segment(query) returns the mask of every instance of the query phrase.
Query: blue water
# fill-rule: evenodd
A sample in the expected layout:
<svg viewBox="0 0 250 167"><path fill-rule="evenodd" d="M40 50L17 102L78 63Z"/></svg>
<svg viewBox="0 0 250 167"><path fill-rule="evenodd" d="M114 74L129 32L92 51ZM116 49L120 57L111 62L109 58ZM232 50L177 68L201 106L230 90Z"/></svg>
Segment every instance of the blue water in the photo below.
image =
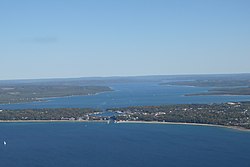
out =
<svg viewBox="0 0 250 167"><path fill-rule="evenodd" d="M69 167L73 166L92 167L108 166L113 167L168 167L181 167L185 166L196 167L209 167L213 166L224 167L250 167L250 133L227 129L211 127L206 127L175 125L141 124L116 124L94 123L0 123L0 167ZM204 92L209 88L203 88L179 86L163 86L151 83L134 83L132 84L122 84L110 85L115 91L89 96L78 96L59 98L50 98L43 102L38 102L18 104L0 105L0 109L36 108L79 107L84 108L86 107L104 109L114 107L121 107L139 105L154 105L169 104L192 103L217 103L231 101L243 101L250 100L250 96L184 96L184 94ZM7 141L7 146L3 145L3 140Z"/></svg>
<svg viewBox="0 0 250 167"><path fill-rule="evenodd" d="M209 167L213 166L218 167L250 167L250 133L221 128L177 125L141 124L116 124L94 123L0 123L0 141L7 140L7 145L0 144L0 166L7 167L70 167L74 166L89 167L165 167L169 166L172 167Z"/></svg>
<svg viewBox="0 0 250 167"><path fill-rule="evenodd" d="M86 96L77 96L58 98L51 98L47 99L43 102L37 102L17 104L0 105L0 109L11 109L34 108L64 108L70 107L89 108L108 109L106 108L119 107L133 106L146 105L153 105L176 104L199 103L216 103L232 101L245 101L250 100L250 96L183 96L186 94L204 92L210 88L203 88L183 86L163 86L156 83L132 83L130 84L117 84L109 85L114 91L110 92L102 93L96 95Z"/></svg>

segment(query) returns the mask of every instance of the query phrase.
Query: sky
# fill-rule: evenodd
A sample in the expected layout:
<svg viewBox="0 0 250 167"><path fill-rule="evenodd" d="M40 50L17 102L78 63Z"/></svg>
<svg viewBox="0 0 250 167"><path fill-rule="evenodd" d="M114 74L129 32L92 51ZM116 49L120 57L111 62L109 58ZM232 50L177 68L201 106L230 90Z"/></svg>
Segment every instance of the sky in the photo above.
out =
<svg viewBox="0 0 250 167"><path fill-rule="evenodd" d="M250 73L250 0L244 0L34 0L0 0L0 80L15 79L56 78L103 76L123 76L156 75L199 74Z"/></svg>

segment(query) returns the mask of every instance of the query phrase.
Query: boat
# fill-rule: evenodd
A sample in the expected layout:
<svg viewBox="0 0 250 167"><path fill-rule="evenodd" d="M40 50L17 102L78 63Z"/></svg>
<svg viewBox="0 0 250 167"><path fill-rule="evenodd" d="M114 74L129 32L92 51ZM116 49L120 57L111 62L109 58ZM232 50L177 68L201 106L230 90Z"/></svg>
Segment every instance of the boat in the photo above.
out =
<svg viewBox="0 0 250 167"><path fill-rule="evenodd" d="M5 145L7 145L7 142L5 141L2 143Z"/></svg>

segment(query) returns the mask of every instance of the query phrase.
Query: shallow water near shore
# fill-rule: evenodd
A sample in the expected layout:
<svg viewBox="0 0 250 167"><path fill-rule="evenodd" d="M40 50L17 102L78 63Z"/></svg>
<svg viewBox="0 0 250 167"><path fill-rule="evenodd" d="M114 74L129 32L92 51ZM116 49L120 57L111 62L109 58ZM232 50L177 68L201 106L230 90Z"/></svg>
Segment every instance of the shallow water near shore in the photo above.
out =
<svg viewBox="0 0 250 167"><path fill-rule="evenodd" d="M80 123L0 123L0 139L6 141L7 145L0 144L0 166L17 167L42 166L40 167L56 166L60 167L79 166L93 167L106 166L136 167L140 166L149 167L155 166L159 167L172 166L180 167L185 166L195 167L202 166L206 167L210 166L231 167L239 166L244 167L249 167L250 163L250 133L228 129L215 127L206 127L179 125L149 124L117 124L95 123L82 122Z"/></svg>

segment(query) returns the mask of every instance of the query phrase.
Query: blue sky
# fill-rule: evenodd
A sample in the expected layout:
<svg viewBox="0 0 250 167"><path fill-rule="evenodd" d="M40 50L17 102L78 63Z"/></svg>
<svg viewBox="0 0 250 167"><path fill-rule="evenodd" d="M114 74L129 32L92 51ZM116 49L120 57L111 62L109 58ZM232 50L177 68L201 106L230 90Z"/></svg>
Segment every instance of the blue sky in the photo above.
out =
<svg viewBox="0 0 250 167"><path fill-rule="evenodd" d="M196 74L231 73L250 73L250 67L250 0L126 0L122 1L114 0L0 0L0 79L48 78L67 77L112 76L149 75Z"/></svg>

